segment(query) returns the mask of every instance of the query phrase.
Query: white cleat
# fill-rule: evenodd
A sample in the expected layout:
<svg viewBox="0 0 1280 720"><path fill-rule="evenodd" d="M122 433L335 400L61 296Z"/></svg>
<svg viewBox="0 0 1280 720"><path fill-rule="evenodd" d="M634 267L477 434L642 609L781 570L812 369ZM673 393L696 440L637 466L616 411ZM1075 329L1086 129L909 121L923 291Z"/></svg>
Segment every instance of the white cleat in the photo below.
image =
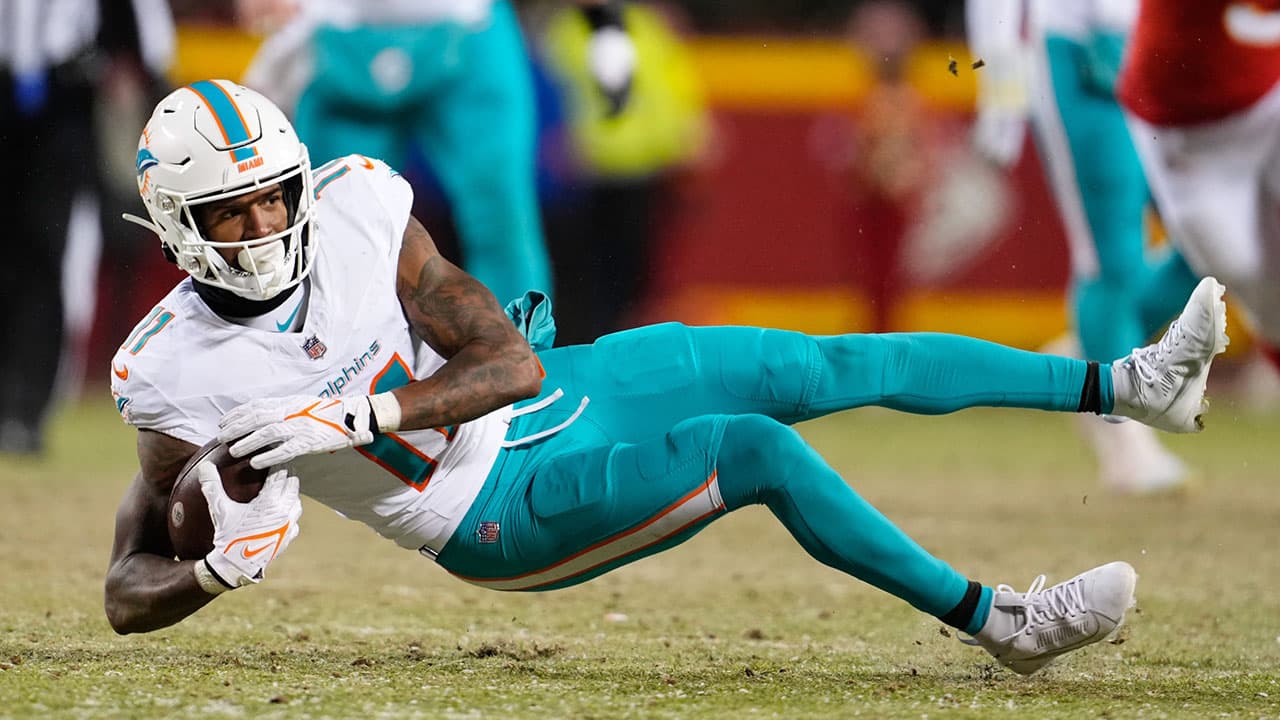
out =
<svg viewBox="0 0 1280 720"><path fill-rule="evenodd" d="M1197 474L1180 459L1168 451L1161 451L1142 461L1136 461L1131 458L1122 462L1109 461L1101 464L1099 474L1102 487L1107 491L1116 495L1139 496L1173 496L1189 492L1196 484Z"/></svg>
<svg viewBox="0 0 1280 720"><path fill-rule="evenodd" d="M1117 495L1159 495L1179 493L1190 487L1197 476L1184 462L1162 445L1152 427L1131 421L1115 423L1095 415L1081 414L1075 416L1098 461L1099 478L1104 489Z"/></svg>
<svg viewBox="0 0 1280 720"><path fill-rule="evenodd" d="M1005 584L996 587L988 620L969 644L979 644L1003 665L1022 675L1029 675L1049 664L1061 655L1100 641L1113 634L1123 623L1126 611L1135 604L1134 591L1138 574L1126 562L1113 562L1088 571L1044 590L1045 576L1038 576L1026 593L1018 593Z"/></svg>
<svg viewBox="0 0 1280 720"><path fill-rule="evenodd" d="M1114 414L1131 418L1165 431L1185 433L1203 430L1202 414L1205 406L1204 398L1209 370L1214 356L1224 351L1229 342L1226 332L1225 288L1212 277L1205 277L1196 287L1182 312L1157 343L1133 350L1131 354L1111 364L1115 398Z"/></svg>

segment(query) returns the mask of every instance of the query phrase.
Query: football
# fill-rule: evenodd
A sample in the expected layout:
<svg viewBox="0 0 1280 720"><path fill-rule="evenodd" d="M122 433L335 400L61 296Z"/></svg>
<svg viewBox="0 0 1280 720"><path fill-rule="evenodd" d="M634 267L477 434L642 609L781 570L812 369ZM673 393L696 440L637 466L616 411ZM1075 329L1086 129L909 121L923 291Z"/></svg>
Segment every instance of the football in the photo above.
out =
<svg viewBox="0 0 1280 720"><path fill-rule="evenodd" d="M213 522L195 468L202 461L209 460L218 468L224 489L230 498L238 502L248 502L258 495L269 472L250 467L249 458L232 458L227 446L215 440L208 442L196 452L180 472L171 491L167 512L169 537L175 554L179 559L201 559L213 549Z"/></svg>

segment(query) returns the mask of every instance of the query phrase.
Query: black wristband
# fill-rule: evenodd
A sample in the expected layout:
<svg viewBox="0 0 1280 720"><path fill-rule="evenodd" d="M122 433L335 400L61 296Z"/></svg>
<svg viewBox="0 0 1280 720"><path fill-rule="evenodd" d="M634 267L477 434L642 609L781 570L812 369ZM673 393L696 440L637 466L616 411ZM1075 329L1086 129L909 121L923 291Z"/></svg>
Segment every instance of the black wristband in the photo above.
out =
<svg viewBox="0 0 1280 720"><path fill-rule="evenodd" d="M622 8L621 3L616 0L605 0L607 2L581 7L583 14L593 31L609 27L623 29Z"/></svg>

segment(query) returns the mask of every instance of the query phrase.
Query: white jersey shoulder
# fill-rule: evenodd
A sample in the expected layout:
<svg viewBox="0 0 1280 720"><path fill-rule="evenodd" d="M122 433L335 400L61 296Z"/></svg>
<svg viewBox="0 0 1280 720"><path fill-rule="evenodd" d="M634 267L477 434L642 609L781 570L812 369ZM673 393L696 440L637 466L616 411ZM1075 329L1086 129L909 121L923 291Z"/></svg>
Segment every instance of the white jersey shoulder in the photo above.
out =
<svg viewBox="0 0 1280 720"><path fill-rule="evenodd" d="M198 306L192 306L192 300L199 302L187 279L171 290L134 328L116 352L111 363L111 390L118 410L126 422L137 427L158 431L198 445L211 437L211 430L202 419L220 408L198 406L211 402L212 398L197 392L195 397L185 398L191 378L189 370L198 371L202 347L214 340L201 320Z"/></svg>
<svg viewBox="0 0 1280 720"><path fill-rule="evenodd" d="M302 12L311 22L345 28L367 25L396 26L451 21L467 25L479 24L490 15L491 0L364 0L357 2L350 0L311 0L301 5Z"/></svg>
<svg viewBox="0 0 1280 720"><path fill-rule="evenodd" d="M389 237L393 243L385 248L389 252L398 253L401 240L412 209L413 193L411 186L400 174L383 161L360 155L348 155L330 161L314 169L312 173L317 205L318 234L325 240L342 243L352 240L369 240L377 242Z"/></svg>
<svg viewBox="0 0 1280 720"><path fill-rule="evenodd" d="M360 156L348 156L316 168L315 260L303 323L298 331L276 332L234 324L212 312L197 293L192 278L179 283L134 330L112 360L112 392L125 422L200 445L215 436L221 415L249 399L293 395L332 397L383 392L436 372L445 360L411 332L396 292L397 261L412 198L406 182L383 163ZM481 486L497 454L507 426L505 409L454 427L381 435L370 445L337 453L299 458L292 467L302 480L302 492L410 548L447 539Z"/></svg>

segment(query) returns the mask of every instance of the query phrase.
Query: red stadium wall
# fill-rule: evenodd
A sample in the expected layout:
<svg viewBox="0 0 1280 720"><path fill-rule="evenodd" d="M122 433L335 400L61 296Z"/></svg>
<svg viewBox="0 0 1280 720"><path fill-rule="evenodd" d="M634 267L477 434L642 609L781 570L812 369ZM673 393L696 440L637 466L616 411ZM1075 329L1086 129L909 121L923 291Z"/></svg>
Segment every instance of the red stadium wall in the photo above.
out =
<svg viewBox="0 0 1280 720"><path fill-rule="evenodd" d="M932 262L945 267L920 280L904 267L893 295L894 303L877 324L875 300L894 220L910 227L923 222L921 207L899 218L858 200L840 158L875 87L868 59L846 45L831 41L801 41L773 38L698 38L692 45L717 129L711 159L698 168L685 202L667 223L667 232L656 252L662 270L654 280L644 320L679 319L689 322L763 324L823 333L875 329L956 331L1031 348L1066 328L1064 297L1068 265L1065 239L1032 149L1007 178L975 163L966 151L975 80L963 46L933 43L917 50L907 64L906 81L920 99L928 141L916 150L933 169L935 183L962 190L972 178L974 199L982 199L984 183L1004 198L1004 216L968 247L939 247ZM948 68L952 58L960 58L954 75Z"/></svg>
<svg viewBox="0 0 1280 720"><path fill-rule="evenodd" d="M721 110L714 113L724 149L711 167L701 171L691 198L667 223L667 232L656 252L660 272L655 276L646 319L678 318L693 323L758 323L823 333L871 329L867 293L874 284L875 247L888 240L876 212L853 203L839 176L811 149L814 126L825 121L817 113ZM925 286L904 281L890 329L925 329L958 331L1030 347L1048 339L1065 328L1063 298L1068 266L1065 241L1033 152L1029 150L1013 174L1010 215L981 250ZM955 122L957 136L965 133L965 122Z"/></svg>

